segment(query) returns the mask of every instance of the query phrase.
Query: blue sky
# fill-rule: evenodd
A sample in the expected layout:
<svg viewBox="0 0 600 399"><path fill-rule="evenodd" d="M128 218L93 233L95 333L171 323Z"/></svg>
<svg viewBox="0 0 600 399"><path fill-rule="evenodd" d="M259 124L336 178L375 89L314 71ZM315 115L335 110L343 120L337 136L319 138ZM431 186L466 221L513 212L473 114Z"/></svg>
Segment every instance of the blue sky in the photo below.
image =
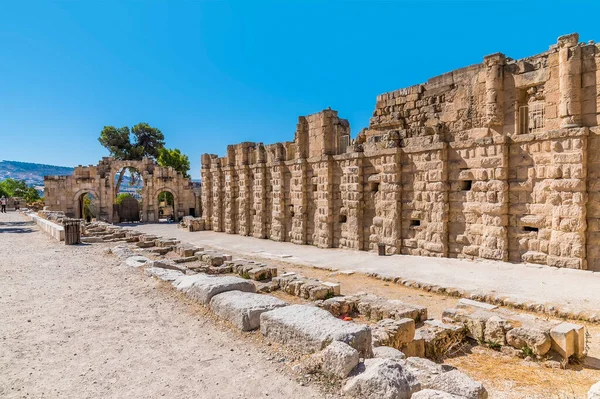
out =
<svg viewBox="0 0 600 399"><path fill-rule="evenodd" d="M515 59L543 52L563 34L579 31L581 41L600 40L600 1L535 2L417 1L186 1L0 1L0 159L72 166L95 163L108 152L96 141L103 125L131 126L143 120L163 130L168 147L180 148L191 160L193 178L199 177L200 155L206 152L224 155L227 144L248 141L274 142L292 140L298 115L308 115L330 106L350 121L353 135L368 124L377 94L426 81L429 77L482 61L484 55L500 51Z"/></svg>

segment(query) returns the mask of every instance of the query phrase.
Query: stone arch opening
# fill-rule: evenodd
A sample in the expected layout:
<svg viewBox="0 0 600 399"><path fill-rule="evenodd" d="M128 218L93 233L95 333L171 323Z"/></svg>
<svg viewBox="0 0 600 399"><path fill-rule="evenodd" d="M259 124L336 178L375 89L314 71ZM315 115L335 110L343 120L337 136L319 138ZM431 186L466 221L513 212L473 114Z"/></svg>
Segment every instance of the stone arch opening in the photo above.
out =
<svg viewBox="0 0 600 399"><path fill-rule="evenodd" d="M75 218L83 219L89 222L99 217L100 208L99 197L97 193L93 190L87 189L83 189L78 191L75 195L73 200L74 206L73 205L74 214Z"/></svg>
<svg viewBox="0 0 600 399"><path fill-rule="evenodd" d="M161 188L156 191L154 197L155 202L156 200L156 215L155 220L158 222L174 222L178 221L177 206L177 199L175 195L174 191L168 188Z"/></svg>
<svg viewBox="0 0 600 399"><path fill-rule="evenodd" d="M145 188L144 169L136 163L128 162L117 165L112 171L113 195L113 220L121 222L135 222L141 220L142 209L144 209Z"/></svg>

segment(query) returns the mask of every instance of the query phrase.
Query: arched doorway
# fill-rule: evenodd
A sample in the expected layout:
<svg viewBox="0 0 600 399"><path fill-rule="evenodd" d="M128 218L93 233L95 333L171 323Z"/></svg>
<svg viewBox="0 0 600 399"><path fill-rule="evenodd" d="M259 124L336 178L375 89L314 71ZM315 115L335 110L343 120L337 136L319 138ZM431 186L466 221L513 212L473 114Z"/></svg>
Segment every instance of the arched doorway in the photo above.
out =
<svg viewBox="0 0 600 399"><path fill-rule="evenodd" d="M113 200L113 219L119 222L136 222L141 220L141 214L140 210L143 209L144 191L144 180L141 173L136 167L130 166L124 166L115 172L113 180L114 184L114 192L115 196Z"/></svg>
<svg viewBox="0 0 600 399"><path fill-rule="evenodd" d="M157 215L156 220L159 222L174 222L178 221L176 205L176 199L173 192L169 189L162 189L157 191L156 199L157 203Z"/></svg>
<svg viewBox="0 0 600 399"><path fill-rule="evenodd" d="M84 219L87 223L97 219L99 212L99 204L97 195L93 191L81 191L76 194L75 199L75 204L74 209L75 217L79 219Z"/></svg>

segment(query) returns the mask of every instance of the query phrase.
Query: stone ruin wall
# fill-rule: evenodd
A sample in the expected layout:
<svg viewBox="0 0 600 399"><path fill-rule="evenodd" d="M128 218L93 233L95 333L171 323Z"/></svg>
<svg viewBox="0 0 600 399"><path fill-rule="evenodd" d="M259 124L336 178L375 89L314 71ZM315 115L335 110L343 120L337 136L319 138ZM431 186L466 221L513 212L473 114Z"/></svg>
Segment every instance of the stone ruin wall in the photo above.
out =
<svg viewBox="0 0 600 399"><path fill-rule="evenodd" d="M119 223L119 217L114 204L116 196L115 175L125 167L133 167L139 171L143 180L141 211L143 221L158 221L158 195L163 191L170 191L174 196L176 213L179 218L190 215L191 208L196 214L200 214L200 195L194 187L190 180L170 167L160 167L153 159L145 158L140 161L121 161L105 156L97 165L79 166L74 169L73 175L57 176L44 176L44 204L50 211L63 211L68 217L81 218L79 206L82 195L89 193L94 196L98 212L97 219L111 223Z"/></svg>
<svg viewBox="0 0 600 399"><path fill-rule="evenodd" d="M208 154L202 156L202 201L207 229L314 246L376 251L378 242L386 243L387 253L427 256L511 261L600 271L600 129L598 125L600 85L600 46L578 42L578 34L563 36L543 54L515 61L499 53L484 57L484 62L431 78L427 83L378 95L370 126L351 141L349 125L331 109L299 119L293 142L271 144L245 143L228 146L226 158Z"/></svg>

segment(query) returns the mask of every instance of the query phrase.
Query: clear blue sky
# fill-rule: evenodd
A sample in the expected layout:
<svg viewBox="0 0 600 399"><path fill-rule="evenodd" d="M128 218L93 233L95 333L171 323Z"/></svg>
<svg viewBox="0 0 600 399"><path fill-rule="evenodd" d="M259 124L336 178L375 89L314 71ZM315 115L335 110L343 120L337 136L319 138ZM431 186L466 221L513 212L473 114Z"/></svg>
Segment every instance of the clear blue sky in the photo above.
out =
<svg viewBox="0 0 600 399"><path fill-rule="evenodd" d="M224 155L227 144L248 141L270 142L292 140L298 116L317 112L330 106L350 121L353 135L368 124L377 94L426 81L430 77L483 60L484 55L500 51L515 59L543 52L563 34L579 31L581 41L600 40L600 1L535 2L369 1L186 1L0 1L0 159L72 166L95 163L108 153L96 140L103 125L131 126L143 120L164 131L168 147L180 148L191 159L193 177L199 177L200 156L204 151Z"/></svg>

